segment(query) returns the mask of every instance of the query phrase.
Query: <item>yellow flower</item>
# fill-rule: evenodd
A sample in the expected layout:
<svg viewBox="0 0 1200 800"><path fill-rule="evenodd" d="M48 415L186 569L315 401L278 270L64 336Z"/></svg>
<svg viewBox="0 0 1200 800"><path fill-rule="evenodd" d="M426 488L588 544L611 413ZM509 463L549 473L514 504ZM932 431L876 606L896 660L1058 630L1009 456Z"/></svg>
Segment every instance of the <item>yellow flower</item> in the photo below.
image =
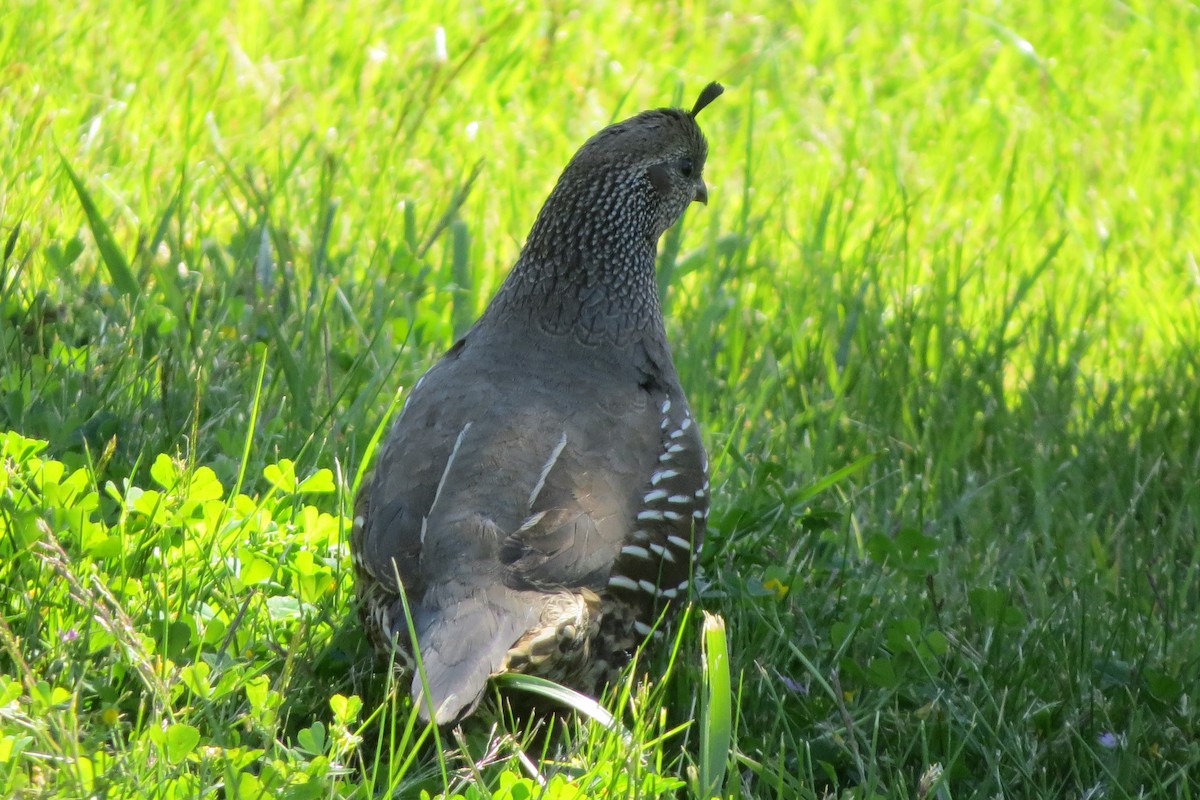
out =
<svg viewBox="0 0 1200 800"><path fill-rule="evenodd" d="M770 590L779 599L785 598L791 588L776 578L771 578L762 583L764 588Z"/></svg>

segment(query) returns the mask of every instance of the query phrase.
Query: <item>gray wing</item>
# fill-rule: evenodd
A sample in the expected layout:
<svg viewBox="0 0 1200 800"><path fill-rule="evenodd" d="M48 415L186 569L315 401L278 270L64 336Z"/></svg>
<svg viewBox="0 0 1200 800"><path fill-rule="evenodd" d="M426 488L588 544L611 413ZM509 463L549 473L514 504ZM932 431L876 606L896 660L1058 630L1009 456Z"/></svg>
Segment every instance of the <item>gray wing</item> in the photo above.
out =
<svg viewBox="0 0 1200 800"><path fill-rule="evenodd" d="M361 492L356 504L361 532L355 554L357 567L389 593L398 593L397 577L413 600L424 594L425 582L420 572L421 531L426 514L431 506L450 451L450 445L463 423L458 409L430 403L426 387L447 362L443 361L433 367L413 388L380 451L371 477Z"/></svg>
<svg viewBox="0 0 1200 800"><path fill-rule="evenodd" d="M591 414L603 424L578 436L584 446L574 451L567 436L559 458L546 463L544 483L521 526L505 542L500 556L508 564L510 585L521 588L587 587L597 592L618 595L640 610L639 619L654 621L668 603L687 594L693 561L704 539L708 510L707 459L698 429L680 389L673 395L666 391L646 392L621 415L608 418ZM599 439L589 444L588 435Z"/></svg>
<svg viewBox="0 0 1200 800"><path fill-rule="evenodd" d="M394 591L396 574L412 599L468 562L518 589L602 588L639 512L642 498L664 448L663 390L647 390L635 380L601 382L583 377L539 380L524 387L510 365L496 364L482 348L456 347L415 386L380 453L363 514L361 558L369 575ZM503 534L502 548L481 544L474 527L457 524L462 514L479 514ZM550 369L545 363L525 365L527 369Z"/></svg>
<svg viewBox="0 0 1200 800"><path fill-rule="evenodd" d="M505 541L500 555L508 570L507 580L515 587L551 590L562 587L604 590L612 567L629 535L637 513L638 489L646 480L656 455L659 427L651 396L633 385L613 402L595 401L586 412L565 419L560 437L538 472L540 479L530 494L522 520ZM597 387L593 397L603 398L607 390Z"/></svg>

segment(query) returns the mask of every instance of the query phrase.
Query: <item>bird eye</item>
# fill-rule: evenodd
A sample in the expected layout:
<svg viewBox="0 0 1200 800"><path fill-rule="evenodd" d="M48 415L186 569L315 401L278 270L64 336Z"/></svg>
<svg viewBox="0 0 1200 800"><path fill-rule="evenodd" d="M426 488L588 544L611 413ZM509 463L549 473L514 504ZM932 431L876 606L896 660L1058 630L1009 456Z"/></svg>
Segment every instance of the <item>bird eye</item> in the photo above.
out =
<svg viewBox="0 0 1200 800"><path fill-rule="evenodd" d="M692 159L684 156L679 163L679 170L682 175L687 178L691 178L694 170L694 165Z"/></svg>

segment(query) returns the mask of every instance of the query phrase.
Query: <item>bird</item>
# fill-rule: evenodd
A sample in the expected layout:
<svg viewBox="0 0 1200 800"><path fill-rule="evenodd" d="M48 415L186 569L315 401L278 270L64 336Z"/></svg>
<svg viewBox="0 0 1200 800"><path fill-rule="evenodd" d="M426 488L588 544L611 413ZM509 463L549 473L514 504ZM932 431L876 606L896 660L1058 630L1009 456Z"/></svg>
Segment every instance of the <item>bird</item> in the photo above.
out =
<svg viewBox="0 0 1200 800"><path fill-rule="evenodd" d="M513 267L479 318L414 385L395 419L355 500L350 542L359 614L368 639L398 667L412 673L411 697L421 719L442 726L460 722L476 710L492 677L506 671L537 675L597 695L649 636L662 637L662 625L688 596L709 513L708 457L677 373L664 327L655 269L659 238L696 202L707 205L709 192L703 177L709 147L695 117L724 91L715 81L703 89L691 109L657 107L607 126L591 137L571 158L539 212Z"/></svg>

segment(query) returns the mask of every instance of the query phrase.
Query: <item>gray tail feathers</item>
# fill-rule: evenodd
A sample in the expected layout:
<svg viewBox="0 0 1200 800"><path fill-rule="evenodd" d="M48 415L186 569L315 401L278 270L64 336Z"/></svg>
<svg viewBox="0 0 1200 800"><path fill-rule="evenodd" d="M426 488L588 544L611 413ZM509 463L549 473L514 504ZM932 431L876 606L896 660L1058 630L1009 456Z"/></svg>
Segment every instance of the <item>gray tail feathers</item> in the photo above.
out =
<svg viewBox="0 0 1200 800"><path fill-rule="evenodd" d="M507 652L537 619L534 609L506 608L483 597L473 596L460 601L452 606L431 612L418 607L414 614L421 657L428 686L428 696L419 671L414 671L411 696L422 720L434 722L440 726L454 723L473 712L482 698L488 678L502 670Z"/></svg>

